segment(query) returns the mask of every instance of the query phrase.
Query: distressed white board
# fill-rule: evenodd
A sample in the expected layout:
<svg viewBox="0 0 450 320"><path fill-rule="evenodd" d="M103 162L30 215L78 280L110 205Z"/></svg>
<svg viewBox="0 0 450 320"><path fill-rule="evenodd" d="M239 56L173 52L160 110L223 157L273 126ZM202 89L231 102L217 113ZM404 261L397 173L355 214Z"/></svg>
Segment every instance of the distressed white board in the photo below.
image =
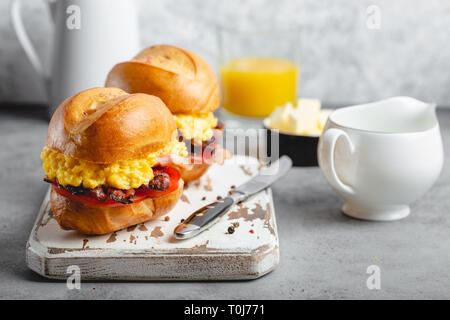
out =
<svg viewBox="0 0 450 320"><path fill-rule="evenodd" d="M245 202L235 206L212 227L194 238L181 241L175 240L172 235L175 226L197 209L216 200L218 196L225 197L233 186L239 186L258 172L260 165L256 159L240 156L236 156L222 166L214 165L198 182L191 182L183 192L183 197L169 214L158 219L102 236L87 236L74 231L67 231L60 229L52 214L47 193L26 246L26 257L28 266L37 273L49 278L64 279L68 277L67 268L72 265L80 266L82 280L232 280L257 278L273 270L279 262L279 252L277 231L271 189L262 191ZM235 222L240 224L231 235L226 231Z"/></svg>

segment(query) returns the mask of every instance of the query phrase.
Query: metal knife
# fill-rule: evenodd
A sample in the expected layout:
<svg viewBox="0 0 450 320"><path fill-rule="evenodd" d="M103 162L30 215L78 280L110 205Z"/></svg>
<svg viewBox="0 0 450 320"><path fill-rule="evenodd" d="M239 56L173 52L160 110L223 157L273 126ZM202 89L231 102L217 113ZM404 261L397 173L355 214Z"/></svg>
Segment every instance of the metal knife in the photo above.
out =
<svg viewBox="0 0 450 320"><path fill-rule="evenodd" d="M179 240L192 238L217 222L219 217L226 213L233 205L246 200L251 196L265 189L278 179L288 172L292 165L292 160L287 156L282 156L281 158L273 163L269 166L262 169L260 173L244 184L235 189L231 195L219 201L214 202L203 207L196 211L174 229L174 237Z"/></svg>

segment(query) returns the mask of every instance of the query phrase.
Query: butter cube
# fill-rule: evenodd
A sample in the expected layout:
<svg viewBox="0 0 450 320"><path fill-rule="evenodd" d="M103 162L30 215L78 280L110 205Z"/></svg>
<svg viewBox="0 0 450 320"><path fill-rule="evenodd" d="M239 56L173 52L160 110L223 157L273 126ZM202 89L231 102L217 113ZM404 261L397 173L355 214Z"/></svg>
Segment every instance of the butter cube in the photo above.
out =
<svg viewBox="0 0 450 320"><path fill-rule="evenodd" d="M324 128L326 124L327 120L329 116L332 112L333 110L328 109L324 109L320 111L319 116L319 129L322 131Z"/></svg>
<svg viewBox="0 0 450 320"><path fill-rule="evenodd" d="M293 111L293 106L291 103L287 103L283 106L277 107L272 113L269 118L269 124L270 128L276 129L284 131L288 131L289 129L289 118Z"/></svg>
<svg viewBox="0 0 450 320"><path fill-rule="evenodd" d="M298 99L297 106L298 107L305 108L318 111L321 109L321 101L317 99L313 99L301 98L302 99Z"/></svg>
<svg viewBox="0 0 450 320"><path fill-rule="evenodd" d="M299 99L296 107L289 103L287 103L283 106L277 107L268 118L268 124L270 128L294 134L308 135L313 136L320 136L327 121L329 114L333 111L327 109L321 110L321 102L317 99Z"/></svg>
<svg viewBox="0 0 450 320"><path fill-rule="evenodd" d="M319 114L321 105L319 100L313 99L299 99L297 108L294 109L294 111L289 119L290 131L299 134L309 134L312 132L316 133L318 129L317 120L319 118Z"/></svg>

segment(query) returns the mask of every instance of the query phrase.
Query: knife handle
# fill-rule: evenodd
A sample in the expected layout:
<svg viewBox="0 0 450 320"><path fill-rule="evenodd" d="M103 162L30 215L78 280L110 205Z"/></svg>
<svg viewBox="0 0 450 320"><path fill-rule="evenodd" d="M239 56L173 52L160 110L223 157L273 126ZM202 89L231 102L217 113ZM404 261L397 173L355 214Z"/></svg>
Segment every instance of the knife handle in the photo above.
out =
<svg viewBox="0 0 450 320"><path fill-rule="evenodd" d="M222 215L229 210L231 206L236 202L232 197L228 197L222 200L214 202L205 206L201 208L196 211L191 215L181 224L176 227L174 231L174 235L176 239L187 239L192 237L196 235L209 227L218 221L218 217Z"/></svg>

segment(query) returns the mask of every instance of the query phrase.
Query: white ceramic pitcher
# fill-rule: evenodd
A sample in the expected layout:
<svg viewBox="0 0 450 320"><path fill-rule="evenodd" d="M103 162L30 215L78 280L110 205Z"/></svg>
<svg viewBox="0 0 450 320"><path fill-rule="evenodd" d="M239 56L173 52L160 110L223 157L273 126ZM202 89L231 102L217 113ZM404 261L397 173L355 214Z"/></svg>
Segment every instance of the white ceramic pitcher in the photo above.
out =
<svg viewBox="0 0 450 320"><path fill-rule="evenodd" d="M319 164L327 179L345 201L342 211L346 214L353 217L368 220L387 221L401 219L410 214L409 204L419 198L431 187L438 177L443 165L443 149L439 127L435 112L435 106L407 97L396 97L382 101L339 109L331 114L319 141L318 152Z"/></svg>
<svg viewBox="0 0 450 320"><path fill-rule="evenodd" d="M45 70L25 30L21 15L21 6L22 0L13 0L11 4L11 19L19 40L32 65L45 83L48 93L49 103L52 111L66 98L82 90L93 87L103 86L108 72L117 63L131 58L140 50L138 27L135 2L131 0L47 0L43 1L49 7L54 27L50 72Z"/></svg>

